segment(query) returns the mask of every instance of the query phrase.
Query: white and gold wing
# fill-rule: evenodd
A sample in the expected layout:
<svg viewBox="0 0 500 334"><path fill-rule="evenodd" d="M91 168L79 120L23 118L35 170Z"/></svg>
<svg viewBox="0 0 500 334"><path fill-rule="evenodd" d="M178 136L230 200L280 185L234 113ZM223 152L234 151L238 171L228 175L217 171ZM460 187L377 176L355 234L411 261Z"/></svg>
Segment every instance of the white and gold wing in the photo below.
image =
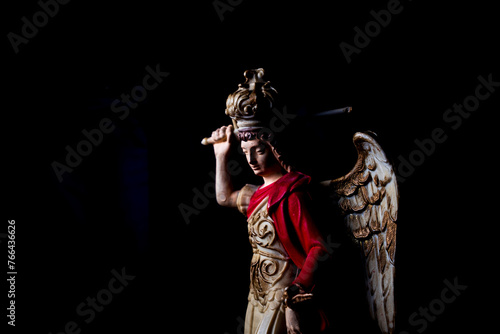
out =
<svg viewBox="0 0 500 334"><path fill-rule="evenodd" d="M398 203L399 197L396 176L391 165L382 149L375 139L366 133L357 132L354 136L353 141L358 153L358 158L354 167L347 175L333 180L323 181L322 185L329 187L331 191L338 199L338 204L345 217L345 221L354 238L361 246L365 261L366 284L368 301L372 318L376 320L383 333L393 333L395 324L394 284L395 272L394 259L395 261Z"/></svg>

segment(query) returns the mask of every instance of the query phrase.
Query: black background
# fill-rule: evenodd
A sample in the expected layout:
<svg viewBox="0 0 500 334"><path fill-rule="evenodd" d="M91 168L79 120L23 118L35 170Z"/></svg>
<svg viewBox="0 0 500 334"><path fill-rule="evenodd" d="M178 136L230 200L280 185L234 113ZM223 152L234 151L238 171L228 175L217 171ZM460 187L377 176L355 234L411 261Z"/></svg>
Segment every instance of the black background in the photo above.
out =
<svg viewBox="0 0 500 334"><path fill-rule="evenodd" d="M348 63L339 46L342 41L354 45L355 27L364 28L373 18L369 11L386 9L388 1L340 2L242 1L220 19L211 0L164 2L73 1L60 7L58 13L15 53L7 37L4 41L3 151L4 195L2 234L6 232L7 219L15 219L17 228L16 330L59 333L69 321L76 321L82 333L159 331L237 333L247 305L249 250L244 219L238 212L218 207L213 198L186 221L178 206L193 206L194 188L203 191L215 166L212 148L199 145L200 139L230 121L224 114L226 96L237 88L246 69L263 67L291 114L297 115L287 127L287 148L299 169L318 179L340 177L353 167L356 156L351 138L356 131L373 130L395 167L417 150L415 140L429 139L434 128L442 128L447 137L400 185L396 291L398 331L424 329L409 323L410 316L441 296L446 280L468 286L465 291L427 326L425 333L449 332L470 327L478 331L489 327L495 299L493 251L486 246L495 244L495 133L500 87L454 130L442 119L445 111L474 93L480 76L499 82L498 19L492 4L419 1L401 1L402 10ZM346 237L336 233L333 238L342 245L335 253L330 275L331 283L326 309L337 332L375 332L367 313L357 259ZM59 183L50 164L54 161L64 162L66 144L75 147L83 138L81 130L94 128L106 116L115 122L116 129ZM157 66L169 75L123 122L111 111L109 103L142 82L147 66ZM112 269L136 276L88 325L75 311L78 305L108 286ZM4 5L4 37L10 32L20 34L23 15L30 19L40 8L36 1ZM349 105L354 109L350 115L315 118L314 113ZM236 185L257 181L238 154L243 171L235 179ZM338 218L332 224L343 225Z"/></svg>

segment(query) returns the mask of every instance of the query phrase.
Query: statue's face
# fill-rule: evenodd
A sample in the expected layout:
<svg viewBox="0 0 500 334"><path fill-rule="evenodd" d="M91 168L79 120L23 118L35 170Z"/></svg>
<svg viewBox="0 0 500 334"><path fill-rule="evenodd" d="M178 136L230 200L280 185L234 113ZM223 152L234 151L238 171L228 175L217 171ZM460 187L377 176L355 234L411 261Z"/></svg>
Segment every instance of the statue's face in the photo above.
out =
<svg viewBox="0 0 500 334"><path fill-rule="evenodd" d="M254 140L241 141L241 147L243 152L246 156L247 161L255 174L264 177L271 174L281 170L281 166L275 157L270 147L270 146L258 139L252 139Z"/></svg>

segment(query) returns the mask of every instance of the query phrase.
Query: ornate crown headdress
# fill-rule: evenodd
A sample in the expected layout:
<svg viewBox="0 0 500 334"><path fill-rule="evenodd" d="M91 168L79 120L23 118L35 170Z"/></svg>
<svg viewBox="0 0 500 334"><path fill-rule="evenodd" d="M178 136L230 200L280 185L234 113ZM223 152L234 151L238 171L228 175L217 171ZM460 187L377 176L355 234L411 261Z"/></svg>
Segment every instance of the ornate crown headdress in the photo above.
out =
<svg viewBox="0 0 500 334"><path fill-rule="evenodd" d="M238 85L238 89L233 93L229 95L226 101L226 108L225 113L232 118L235 129L242 135L246 132L254 132L269 127L269 121L271 118L273 108L276 108L278 101L278 92L271 86L270 81L264 81L264 69L259 68L245 71L244 75L246 79L244 83Z"/></svg>

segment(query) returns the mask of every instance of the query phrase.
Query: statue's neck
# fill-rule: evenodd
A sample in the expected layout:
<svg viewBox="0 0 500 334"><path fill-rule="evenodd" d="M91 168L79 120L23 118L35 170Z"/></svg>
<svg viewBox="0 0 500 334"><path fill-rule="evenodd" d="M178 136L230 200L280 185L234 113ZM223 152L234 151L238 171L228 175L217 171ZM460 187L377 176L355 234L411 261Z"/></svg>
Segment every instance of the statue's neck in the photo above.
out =
<svg viewBox="0 0 500 334"><path fill-rule="evenodd" d="M266 187L272 184L282 177L283 175L283 173L279 172L267 176L263 176L264 183L262 186L262 187Z"/></svg>

